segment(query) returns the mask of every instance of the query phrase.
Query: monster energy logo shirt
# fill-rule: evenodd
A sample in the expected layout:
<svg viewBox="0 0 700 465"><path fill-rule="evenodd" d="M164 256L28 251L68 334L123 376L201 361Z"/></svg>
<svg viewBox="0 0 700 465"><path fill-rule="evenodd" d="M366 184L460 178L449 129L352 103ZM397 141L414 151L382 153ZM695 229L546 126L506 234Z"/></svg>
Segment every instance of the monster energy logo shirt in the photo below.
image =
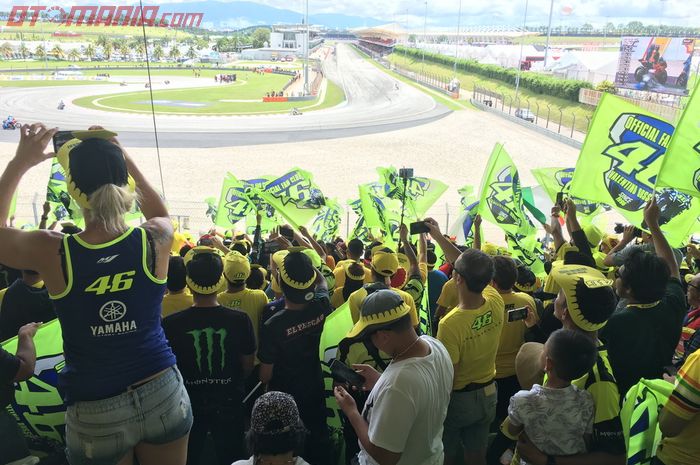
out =
<svg viewBox="0 0 700 465"><path fill-rule="evenodd" d="M228 399L241 401L244 390L244 381L240 357L253 354L257 348L251 320L244 312L217 305L217 307L194 307L170 316L162 320L165 333L177 358L177 362L193 404L223 401Z"/></svg>

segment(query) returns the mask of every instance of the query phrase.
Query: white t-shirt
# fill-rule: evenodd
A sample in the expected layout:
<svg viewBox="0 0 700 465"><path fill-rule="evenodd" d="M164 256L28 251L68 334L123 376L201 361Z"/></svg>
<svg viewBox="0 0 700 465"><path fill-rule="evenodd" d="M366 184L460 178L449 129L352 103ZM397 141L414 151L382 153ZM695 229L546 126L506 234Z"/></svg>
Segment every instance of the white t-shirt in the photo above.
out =
<svg viewBox="0 0 700 465"><path fill-rule="evenodd" d="M586 452L586 444L584 438L585 434L592 434L595 409L594 402L591 394L572 385L561 389L552 389L535 384L530 391L520 391L511 398L508 413L510 423L516 426L524 425L524 430L528 437L537 448L547 455L572 455Z"/></svg>
<svg viewBox="0 0 700 465"><path fill-rule="evenodd" d="M242 460L234 462L232 465L255 465L255 458L256 457L252 456L250 458L246 460ZM296 459L294 463L294 465L310 465L300 457L296 457Z"/></svg>
<svg viewBox="0 0 700 465"><path fill-rule="evenodd" d="M438 340L428 336L421 336L422 340L429 344L432 353L424 357L415 357L391 363L383 373L370 393L365 405L362 415L369 425L368 435L372 444L402 455L397 465L434 465L443 463L443 445L442 440L443 428L453 384L453 366L448 352ZM360 443L361 450L358 456L360 465L378 465L363 448Z"/></svg>

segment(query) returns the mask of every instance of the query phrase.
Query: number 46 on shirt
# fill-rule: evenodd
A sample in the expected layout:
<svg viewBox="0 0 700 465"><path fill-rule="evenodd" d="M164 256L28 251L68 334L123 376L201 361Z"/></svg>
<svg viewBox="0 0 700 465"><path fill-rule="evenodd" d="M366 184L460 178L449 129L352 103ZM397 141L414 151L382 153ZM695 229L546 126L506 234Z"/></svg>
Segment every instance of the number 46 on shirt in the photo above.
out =
<svg viewBox="0 0 700 465"><path fill-rule="evenodd" d="M108 292L113 293L127 290L131 288L133 284L133 280L131 277L135 275L136 271L128 271L126 272L104 276L98 278L84 290L87 292L93 292L97 295L102 295Z"/></svg>

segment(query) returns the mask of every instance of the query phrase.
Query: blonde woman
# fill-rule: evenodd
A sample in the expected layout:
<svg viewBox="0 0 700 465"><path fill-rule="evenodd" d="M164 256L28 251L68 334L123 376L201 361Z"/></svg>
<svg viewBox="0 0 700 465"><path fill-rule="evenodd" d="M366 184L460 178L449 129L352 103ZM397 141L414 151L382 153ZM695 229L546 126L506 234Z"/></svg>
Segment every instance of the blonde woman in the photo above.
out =
<svg viewBox="0 0 700 465"><path fill-rule="evenodd" d="M40 273L52 299L62 327L66 364L58 379L66 404L66 453L71 464L130 465L136 456L141 465L164 464L184 465L192 417L189 399L160 323L161 303L164 292L173 230L164 203L111 133L94 126L91 131L80 131L59 150L57 155L66 172L68 191L81 207L85 220L85 231L70 236L48 230L26 231L0 227L0 263L19 269L33 269ZM54 156L45 150L56 131L37 123L21 127L19 147L0 178L0 225L6 225L10 199L23 175L33 167ZM137 198L146 221L140 229L127 226L123 219Z"/></svg>

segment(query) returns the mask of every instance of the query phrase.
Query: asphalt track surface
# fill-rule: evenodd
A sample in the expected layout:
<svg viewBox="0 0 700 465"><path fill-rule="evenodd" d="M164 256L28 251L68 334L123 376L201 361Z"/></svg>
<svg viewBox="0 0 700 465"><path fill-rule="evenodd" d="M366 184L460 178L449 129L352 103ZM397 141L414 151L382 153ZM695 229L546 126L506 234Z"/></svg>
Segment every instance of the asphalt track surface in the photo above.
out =
<svg viewBox="0 0 700 465"><path fill-rule="evenodd" d="M181 148L209 148L318 140L355 136L403 129L435 121L452 112L420 90L396 80L363 59L356 51L346 44L338 44L336 56L331 56L324 64L324 74L341 87L346 95L346 101L335 107L294 116L288 114L229 116L156 115L160 147ZM134 147L154 147L153 116L149 113L140 114L93 110L72 105L71 101L79 97L144 90L130 85L122 88L117 83L113 85L23 88L19 87L0 88L0 119L11 114L22 123L38 121L65 129L82 129L96 123L119 132L122 143ZM171 77L171 85L166 87L162 82L164 76L159 76L153 86L154 90L209 85L215 85L213 81L205 82L201 79ZM0 131L0 142L15 142L18 137L15 131ZM55 107L62 98L66 105L65 111Z"/></svg>

